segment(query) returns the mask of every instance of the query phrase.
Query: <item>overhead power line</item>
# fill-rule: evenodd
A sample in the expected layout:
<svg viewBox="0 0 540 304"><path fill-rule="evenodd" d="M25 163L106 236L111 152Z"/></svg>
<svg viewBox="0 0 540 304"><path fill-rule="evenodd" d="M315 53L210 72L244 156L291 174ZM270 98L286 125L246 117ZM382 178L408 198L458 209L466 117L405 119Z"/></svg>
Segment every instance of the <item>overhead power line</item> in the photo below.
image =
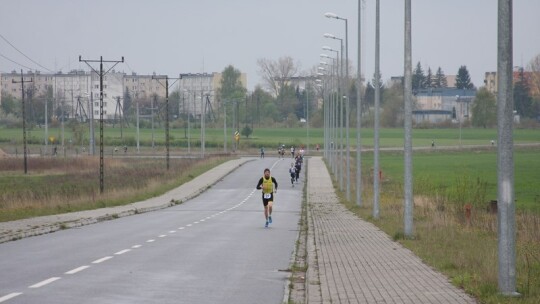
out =
<svg viewBox="0 0 540 304"><path fill-rule="evenodd" d="M2 57L7 60L18 65L27 69L30 69L31 71L31 68L21 64L7 57L0 53L0 57Z"/></svg>
<svg viewBox="0 0 540 304"><path fill-rule="evenodd" d="M17 48L2 35L0 33L0 37L7 43L26 58L35 64L44 69L52 73L54 73L53 71L43 66L26 55L21 51Z"/></svg>

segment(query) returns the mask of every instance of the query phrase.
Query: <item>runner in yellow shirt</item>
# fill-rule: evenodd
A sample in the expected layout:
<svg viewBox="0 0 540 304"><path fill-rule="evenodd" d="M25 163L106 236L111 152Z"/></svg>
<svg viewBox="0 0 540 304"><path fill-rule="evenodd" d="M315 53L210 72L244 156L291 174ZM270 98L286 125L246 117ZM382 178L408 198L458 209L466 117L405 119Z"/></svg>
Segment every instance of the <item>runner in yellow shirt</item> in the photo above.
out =
<svg viewBox="0 0 540 304"><path fill-rule="evenodd" d="M275 178L270 176L270 169L266 168L264 171L264 176L259 179L256 189L262 189L262 197L264 209L264 213L266 221L265 227L268 227L269 224L272 223L272 207L274 199L274 193L277 193L278 184Z"/></svg>

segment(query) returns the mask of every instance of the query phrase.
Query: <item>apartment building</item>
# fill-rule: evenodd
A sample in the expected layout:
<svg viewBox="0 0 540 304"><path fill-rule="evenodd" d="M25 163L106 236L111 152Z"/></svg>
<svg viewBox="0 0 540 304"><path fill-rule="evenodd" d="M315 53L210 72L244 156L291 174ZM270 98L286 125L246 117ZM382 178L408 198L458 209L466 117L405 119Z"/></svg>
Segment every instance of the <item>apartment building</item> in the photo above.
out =
<svg viewBox="0 0 540 304"><path fill-rule="evenodd" d="M82 121L90 118L99 119L100 115L100 76L93 71L73 70L67 73L60 72L47 74L29 71L22 74L15 71L0 74L0 86L2 95L10 95L19 100L22 99L21 77L25 78L25 94L31 93L34 98L45 98L49 87L53 91L53 107L55 111L55 116L63 116L56 113L61 111L65 119L76 118ZM146 99L155 96L165 98L165 88L155 79L156 75L139 75L133 74L128 77L125 73L112 70L103 77L103 115L106 120L114 119L123 107L124 89L134 92L139 98Z"/></svg>
<svg viewBox="0 0 540 304"><path fill-rule="evenodd" d="M179 75L179 77L177 89L183 100L180 106L180 112L188 114L199 118L204 108L204 112L209 115L218 110L220 106L217 99L216 100L217 93L221 88L222 73L213 72L215 73L184 73ZM247 77L245 73L240 73L240 81L243 87L247 89Z"/></svg>

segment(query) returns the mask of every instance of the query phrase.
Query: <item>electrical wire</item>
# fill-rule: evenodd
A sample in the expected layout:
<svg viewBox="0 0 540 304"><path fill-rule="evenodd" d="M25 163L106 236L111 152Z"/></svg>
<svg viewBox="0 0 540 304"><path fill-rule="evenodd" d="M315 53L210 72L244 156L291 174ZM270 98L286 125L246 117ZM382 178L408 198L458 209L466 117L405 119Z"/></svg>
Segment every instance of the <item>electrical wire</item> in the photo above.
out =
<svg viewBox="0 0 540 304"><path fill-rule="evenodd" d="M2 57L7 60L20 66L27 69L32 70L31 68L21 64L7 57L0 53L0 57Z"/></svg>
<svg viewBox="0 0 540 304"><path fill-rule="evenodd" d="M17 48L2 35L0 33L0 38L1 38L6 42L18 52L28 59L29 60L40 67L52 73L54 73L53 71L45 67L33 60L22 52ZM19 65L23 66L20 64L19 64Z"/></svg>

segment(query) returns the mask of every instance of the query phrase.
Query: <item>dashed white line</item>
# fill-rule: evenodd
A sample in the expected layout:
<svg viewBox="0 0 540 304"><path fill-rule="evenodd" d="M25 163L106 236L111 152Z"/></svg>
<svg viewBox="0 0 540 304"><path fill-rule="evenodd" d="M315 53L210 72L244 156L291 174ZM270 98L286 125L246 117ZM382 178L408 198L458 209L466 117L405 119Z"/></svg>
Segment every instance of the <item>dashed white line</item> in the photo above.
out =
<svg viewBox="0 0 540 304"><path fill-rule="evenodd" d="M65 272L65 274L74 274L81 271L86 269L90 267L85 265L86 266L83 266L73 269L69 271Z"/></svg>
<svg viewBox="0 0 540 304"><path fill-rule="evenodd" d="M186 227L191 227L193 225L191 224L187 224Z"/></svg>
<svg viewBox="0 0 540 304"><path fill-rule="evenodd" d="M194 223L194 224L198 224L200 222L197 221L195 222Z"/></svg>
<svg viewBox="0 0 540 304"><path fill-rule="evenodd" d="M167 236L168 235L163 234L158 236L159 238L163 238Z"/></svg>
<svg viewBox="0 0 540 304"><path fill-rule="evenodd" d="M52 277L48 279L40 282L36 284L29 286L29 288L39 288L46 285L51 283L62 278L59 277Z"/></svg>
<svg viewBox="0 0 540 304"><path fill-rule="evenodd" d="M94 261L91 263L95 264L98 264L113 258L112 256L108 256Z"/></svg>
<svg viewBox="0 0 540 304"><path fill-rule="evenodd" d="M175 230L171 230L171 231L168 232L170 233L176 233L176 231Z"/></svg>
<svg viewBox="0 0 540 304"><path fill-rule="evenodd" d="M153 242L156 240L152 239L150 239L145 242L149 243Z"/></svg>
<svg viewBox="0 0 540 304"><path fill-rule="evenodd" d="M180 227L177 229L181 230L185 229L185 227Z"/></svg>
<svg viewBox="0 0 540 304"><path fill-rule="evenodd" d="M11 293L5 296L1 297L0 298L0 302L3 302L13 298L22 294L23 293L17 292L13 293Z"/></svg>
<svg viewBox="0 0 540 304"><path fill-rule="evenodd" d="M142 247L142 245L135 245L131 247L134 249L136 249Z"/></svg>
<svg viewBox="0 0 540 304"><path fill-rule="evenodd" d="M130 251L132 250L130 249L125 249L123 250L122 250L113 254L117 255L121 255Z"/></svg>

